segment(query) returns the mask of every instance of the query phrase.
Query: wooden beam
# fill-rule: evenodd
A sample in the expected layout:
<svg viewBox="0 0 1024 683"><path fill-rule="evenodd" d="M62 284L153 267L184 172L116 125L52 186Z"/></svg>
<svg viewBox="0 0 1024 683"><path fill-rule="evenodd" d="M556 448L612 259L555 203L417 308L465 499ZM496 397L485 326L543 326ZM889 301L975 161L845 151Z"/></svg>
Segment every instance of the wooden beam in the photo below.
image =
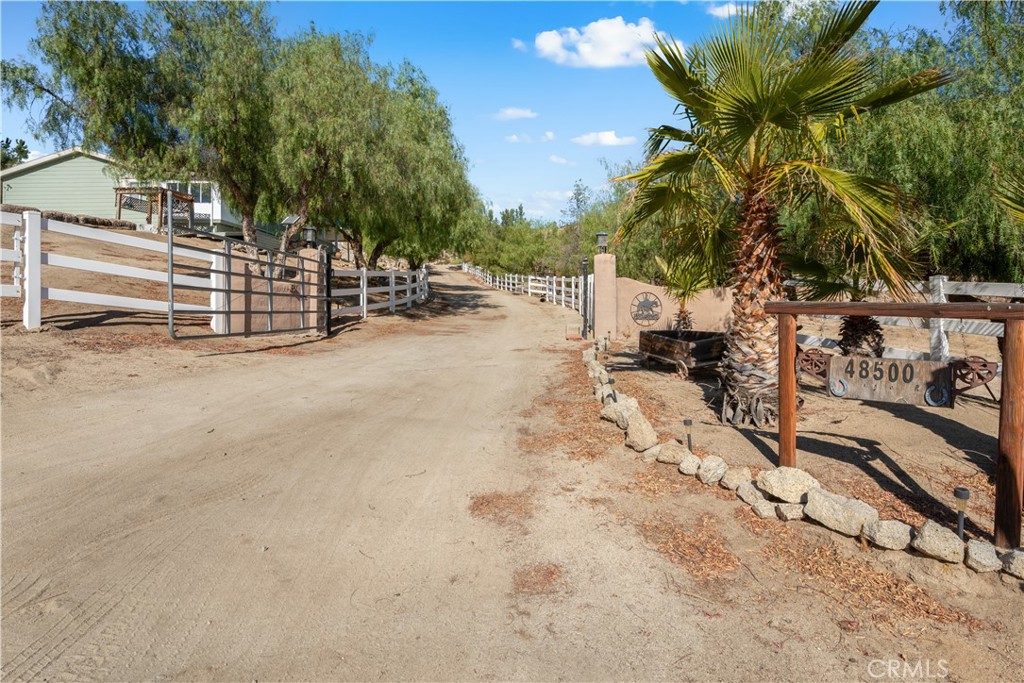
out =
<svg viewBox="0 0 1024 683"><path fill-rule="evenodd" d="M860 316L881 316L935 318L957 318L995 320L1015 319L1024 320L1024 304L990 303L886 303L864 302L797 302L782 301L766 303L765 310L768 314Z"/></svg>
<svg viewBox="0 0 1024 683"><path fill-rule="evenodd" d="M995 539L997 546L1009 548L1021 547L1022 504L1024 506L1024 320L1007 320L1005 330L998 453L996 464Z"/></svg>
<svg viewBox="0 0 1024 683"><path fill-rule="evenodd" d="M779 338L779 466L796 467L796 370L795 366L796 346L796 315L780 314L778 318Z"/></svg>

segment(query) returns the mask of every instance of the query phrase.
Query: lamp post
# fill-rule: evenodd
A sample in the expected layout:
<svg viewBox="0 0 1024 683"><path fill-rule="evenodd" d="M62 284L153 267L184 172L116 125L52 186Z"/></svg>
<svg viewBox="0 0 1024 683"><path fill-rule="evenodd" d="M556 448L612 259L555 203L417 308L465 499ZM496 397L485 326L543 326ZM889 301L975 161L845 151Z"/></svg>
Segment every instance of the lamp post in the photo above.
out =
<svg viewBox="0 0 1024 683"><path fill-rule="evenodd" d="M589 309L587 280L588 278L588 257L584 256L582 260L582 281L581 304L581 311L583 318L582 338L586 339L589 325L588 318L588 311Z"/></svg>
<svg viewBox="0 0 1024 683"><path fill-rule="evenodd" d="M692 431L692 419L687 418L683 420L687 443L688 450L692 453L693 452Z"/></svg>
<svg viewBox="0 0 1024 683"><path fill-rule="evenodd" d="M602 231L597 233L596 234L597 241L597 245L599 253L603 254L607 253L608 241L608 233Z"/></svg>

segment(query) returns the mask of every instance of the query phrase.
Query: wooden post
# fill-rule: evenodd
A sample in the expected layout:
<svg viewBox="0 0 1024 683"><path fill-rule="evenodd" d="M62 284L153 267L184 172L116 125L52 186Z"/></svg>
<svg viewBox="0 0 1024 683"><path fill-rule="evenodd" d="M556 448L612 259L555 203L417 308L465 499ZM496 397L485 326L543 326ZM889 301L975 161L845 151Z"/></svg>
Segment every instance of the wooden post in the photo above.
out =
<svg viewBox="0 0 1024 683"><path fill-rule="evenodd" d="M995 543L998 547L1017 548L1021 546L1022 505L1024 501L1024 319L1005 319L1003 365L998 450L996 464Z"/></svg>
<svg viewBox="0 0 1024 683"><path fill-rule="evenodd" d="M778 314L779 354L779 466L796 467L796 370L795 366L796 346L796 316L791 314Z"/></svg>

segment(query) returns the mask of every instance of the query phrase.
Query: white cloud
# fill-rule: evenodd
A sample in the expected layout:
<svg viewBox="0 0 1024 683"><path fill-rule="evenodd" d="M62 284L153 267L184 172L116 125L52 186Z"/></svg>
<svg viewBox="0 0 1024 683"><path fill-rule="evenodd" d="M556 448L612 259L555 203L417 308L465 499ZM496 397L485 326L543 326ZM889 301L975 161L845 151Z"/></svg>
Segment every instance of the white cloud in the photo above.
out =
<svg viewBox="0 0 1024 683"><path fill-rule="evenodd" d="M516 144L521 143L530 143L529 137L525 135L521 136L517 134L513 134L505 137L505 140L510 143Z"/></svg>
<svg viewBox="0 0 1024 683"><path fill-rule="evenodd" d="M517 50L523 52L527 52L528 48L523 40L516 38L512 38L512 47Z"/></svg>
<svg viewBox="0 0 1024 683"><path fill-rule="evenodd" d="M549 159L552 163L564 165L568 165L569 161L563 157L556 155L549 155Z"/></svg>
<svg viewBox="0 0 1024 683"><path fill-rule="evenodd" d="M31 150L28 155L26 161L31 161L44 156L44 152L36 150Z"/></svg>
<svg viewBox="0 0 1024 683"><path fill-rule="evenodd" d="M618 137L614 131L601 131L599 132L592 132L570 139L573 143L585 146L618 146L629 145L635 143L637 138L633 136Z"/></svg>
<svg viewBox="0 0 1024 683"><path fill-rule="evenodd" d="M576 67L604 68L640 65L645 63L645 50L653 41L655 35L666 36L656 31L653 21L645 17L640 19L636 24L626 22L620 17L597 20L585 26L580 30L572 27L538 33L535 38L535 46L539 55L556 63Z"/></svg>
<svg viewBox="0 0 1024 683"><path fill-rule="evenodd" d="M561 202L569 199L572 195L572 191L549 191L538 191L533 193L534 198L543 202Z"/></svg>
<svg viewBox="0 0 1024 683"><path fill-rule="evenodd" d="M504 121L522 119L530 119L537 118L538 114L530 109L526 108L508 107L500 110L494 117L498 120Z"/></svg>
<svg viewBox="0 0 1024 683"><path fill-rule="evenodd" d="M547 142L555 140L555 134L551 131L546 131L541 138L541 142Z"/></svg>
<svg viewBox="0 0 1024 683"><path fill-rule="evenodd" d="M727 3L720 5L709 4L706 8L706 13L720 19L726 19L740 12L737 4L733 2L727 2Z"/></svg>

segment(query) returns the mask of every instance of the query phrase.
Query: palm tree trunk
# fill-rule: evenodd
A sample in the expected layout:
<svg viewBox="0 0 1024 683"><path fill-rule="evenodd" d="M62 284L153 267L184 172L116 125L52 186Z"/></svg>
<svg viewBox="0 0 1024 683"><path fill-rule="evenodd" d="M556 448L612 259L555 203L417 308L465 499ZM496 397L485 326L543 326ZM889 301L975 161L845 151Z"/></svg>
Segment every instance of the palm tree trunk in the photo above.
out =
<svg viewBox="0 0 1024 683"><path fill-rule="evenodd" d="M778 386L777 318L764 312L764 304L769 301L784 299L783 276L780 265L778 217L776 207L755 189L749 189L745 195L734 268L732 322L726 338L722 372L724 385L722 420L737 425L751 423L758 427L774 424L778 413Z"/></svg>

